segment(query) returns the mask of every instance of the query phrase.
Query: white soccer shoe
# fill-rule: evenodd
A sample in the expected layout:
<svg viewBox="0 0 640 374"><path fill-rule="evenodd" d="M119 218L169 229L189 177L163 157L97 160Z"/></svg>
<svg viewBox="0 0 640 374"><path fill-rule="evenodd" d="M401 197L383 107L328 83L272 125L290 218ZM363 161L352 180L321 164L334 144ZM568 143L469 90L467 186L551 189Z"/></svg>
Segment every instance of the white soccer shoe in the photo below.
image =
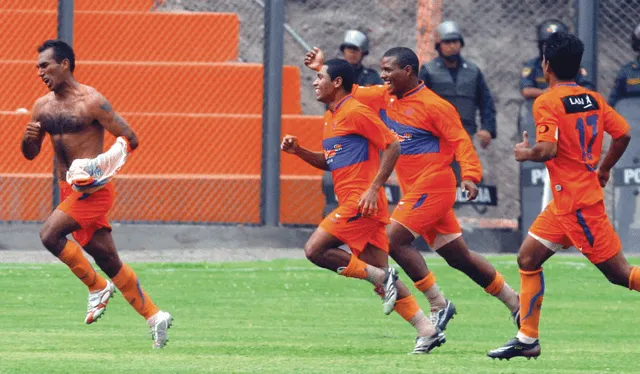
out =
<svg viewBox="0 0 640 374"><path fill-rule="evenodd" d="M107 286L103 289L89 294L88 299L88 304L87 311L85 319L85 324L90 324L97 321L104 313L106 309L108 302L115 292L115 286L111 281L107 281Z"/></svg>
<svg viewBox="0 0 640 374"><path fill-rule="evenodd" d="M436 332L432 336L420 337L416 338L416 342L414 350L409 354L427 354L435 348L440 346L446 342L446 338L444 333L440 329L436 327Z"/></svg>
<svg viewBox="0 0 640 374"><path fill-rule="evenodd" d="M168 341L167 330L172 326L173 318L168 312L159 311L147 320L147 322L150 328L153 341L153 348L159 349L164 347Z"/></svg>
<svg viewBox="0 0 640 374"><path fill-rule="evenodd" d="M385 279L382 285L383 287L383 311L385 315L389 315L394 309L397 298L397 287L396 283L398 279L397 269L390 267L386 269L386 274Z"/></svg>

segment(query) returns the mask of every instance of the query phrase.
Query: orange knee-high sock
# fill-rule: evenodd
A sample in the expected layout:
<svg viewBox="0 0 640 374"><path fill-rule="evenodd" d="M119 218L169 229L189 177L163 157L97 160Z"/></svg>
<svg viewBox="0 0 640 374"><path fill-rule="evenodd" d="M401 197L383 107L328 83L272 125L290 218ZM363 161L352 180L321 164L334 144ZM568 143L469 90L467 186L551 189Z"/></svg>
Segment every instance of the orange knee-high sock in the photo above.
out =
<svg viewBox="0 0 640 374"><path fill-rule="evenodd" d="M542 272L542 268L532 271L528 271L520 270L521 278L520 307L520 320L521 324L520 333L528 337L537 339L539 335L539 325L541 308L545 289L544 277Z"/></svg>
<svg viewBox="0 0 640 374"><path fill-rule="evenodd" d="M142 288L138 279L133 270L128 265L124 264L116 276L112 278L114 284L121 292L125 298L136 311L146 319L148 319L159 311L151 299Z"/></svg>
<svg viewBox="0 0 640 374"><path fill-rule="evenodd" d="M429 271L427 275L422 279L416 282L414 282L414 286L420 291L424 293L426 291L432 287L435 283L436 282L436 278L433 272Z"/></svg>
<svg viewBox="0 0 640 374"><path fill-rule="evenodd" d="M628 286L630 290L640 291L640 268L636 266L633 266L631 270L630 276L629 279L629 286Z"/></svg>
<svg viewBox="0 0 640 374"><path fill-rule="evenodd" d="M339 274L346 277L361 279L367 279L367 264L355 256L351 255L350 261L347 267L339 269Z"/></svg>
<svg viewBox="0 0 640 374"><path fill-rule="evenodd" d="M488 286L484 288L485 292L486 292L493 296L497 296L499 294L503 287L505 283L504 277L498 272L496 270L496 274L494 279Z"/></svg>
<svg viewBox="0 0 640 374"><path fill-rule="evenodd" d="M432 325L424 313L420 308L414 296L412 295L397 300L394 309L400 316L416 328L418 332L418 336L432 336L435 332L435 326Z"/></svg>
<svg viewBox="0 0 640 374"><path fill-rule="evenodd" d="M88 287L90 292L94 292L104 289L108 282L99 274L95 270L89 262L84 256L80 247L74 242L68 241L58 257L62 262L66 264L75 275Z"/></svg>
<svg viewBox="0 0 640 374"><path fill-rule="evenodd" d="M493 281L486 287L484 289L487 293L497 298L505 304L513 314L520 308L518 294L506 283L503 275L496 271L496 273Z"/></svg>
<svg viewBox="0 0 640 374"><path fill-rule="evenodd" d="M394 309L399 315L407 321L410 321L414 316L420 309L414 296L410 294L410 296L397 300Z"/></svg>
<svg viewBox="0 0 640 374"><path fill-rule="evenodd" d="M414 283L414 286L424 294L427 298L430 304L432 313L433 312L440 310L446 306L446 301L436 282L436 277L432 271L429 271L425 277L418 281Z"/></svg>

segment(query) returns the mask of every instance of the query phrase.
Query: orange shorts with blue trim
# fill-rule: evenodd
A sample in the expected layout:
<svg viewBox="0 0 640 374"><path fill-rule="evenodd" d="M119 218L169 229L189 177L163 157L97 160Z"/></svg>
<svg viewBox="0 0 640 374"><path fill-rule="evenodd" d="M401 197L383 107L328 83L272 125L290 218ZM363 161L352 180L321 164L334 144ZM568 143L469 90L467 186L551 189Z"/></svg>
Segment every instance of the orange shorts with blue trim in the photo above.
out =
<svg viewBox="0 0 640 374"><path fill-rule="evenodd" d="M456 198L455 192L446 191L442 192L430 192L428 193L410 191L404 195L397 205L391 216L392 220L397 222L417 235L422 236L432 248L438 235L461 234L462 230L453 209Z"/></svg>
<svg viewBox="0 0 640 374"><path fill-rule="evenodd" d="M536 219L528 231L530 235L553 251L573 246L583 253L593 264L598 264L610 259L621 251L622 247L620 239L609 220L605 210L604 202L600 202L590 206L579 209L574 212L560 215L556 214L555 204L552 200L545 209Z"/></svg>
<svg viewBox="0 0 640 374"><path fill-rule="evenodd" d="M107 216L114 203L116 194L113 182L109 182L101 189L91 194L87 194L73 190L71 186L65 182L59 182L61 201L57 208L75 220L82 228L72 233L74 239L82 246L86 245L92 238L94 233L98 230L104 228L111 230L111 225L109 224Z"/></svg>
<svg viewBox="0 0 640 374"><path fill-rule="evenodd" d="M368 243L389 253L389 242L386 230L386 226L387 222L382 221L378 218L361 217L357 210L346 207L338 207L323 219L319 226L348 246L356 257L358 258Z"/></svg>

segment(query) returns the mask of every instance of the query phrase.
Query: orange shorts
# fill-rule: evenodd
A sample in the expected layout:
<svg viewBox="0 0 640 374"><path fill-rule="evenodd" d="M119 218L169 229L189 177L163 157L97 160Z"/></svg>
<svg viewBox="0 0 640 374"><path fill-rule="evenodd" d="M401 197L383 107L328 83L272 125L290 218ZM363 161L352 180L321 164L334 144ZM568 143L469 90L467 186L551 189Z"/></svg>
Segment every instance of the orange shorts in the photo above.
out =
<svg viewBox="0 0 640 374"><path fill-rule="evenodd" d="M409 191L399 202L392 214L391 219L399 223L410 231L416 236L422 236L435 251L460 236L462 232L453 208L456 198L455 192L442 192L426 193Z"/></svg>
<svg viewBox="0 0 640 374"><path fill-rule="evenodd" d="M81 229L72 233L74 239L82 246L86 245L91 239L94 233L99 229L104 228L111 229L107 216L114 203L116 194L113 182L110 182L101 189L91 194L85 194L81 192L74 191L70 185L65 182L60 182L59 185L61 197L61 202L57 208L71 217L81 226Z"/></svg>
<svg viewBox="0 0 640 374"><path fill-rule="evenodd" d="M611 258L621 251L622 247L619 237L610 222L606 214L605 207L602 201L591 206L579 209L573 213L557 215L553 200L536 219L529 230L529 234L550 249L554 251L564 248L568 248L572 245L582 252L593 264L601 263Z"/></svg>
<svg viewBox="0 0 640 374"><path fill-rule="evenodd" d="M389 243L385 228L387 223L378 219L361 217L356 210L346 207L338 207L323 219L319 226L326 231L336 237L350 248L353 254L359 257L362 252L368 243L377 247L388 253L389 249Z"/></svg>

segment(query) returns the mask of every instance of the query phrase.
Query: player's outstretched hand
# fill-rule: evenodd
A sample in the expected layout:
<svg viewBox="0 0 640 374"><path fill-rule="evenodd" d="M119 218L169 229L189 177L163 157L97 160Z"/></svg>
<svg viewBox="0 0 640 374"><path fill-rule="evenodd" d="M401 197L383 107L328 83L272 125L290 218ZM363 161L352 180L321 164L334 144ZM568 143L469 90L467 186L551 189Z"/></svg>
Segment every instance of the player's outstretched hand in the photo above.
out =
<svg viewBox="0 0 640 374"><path fill-rule="evenodd" d="M530 146L527 131L523 131L523 141L515 145L514 149L514 153L515 159L519 162L527 161L530 149Z"/></svg>
<svg viewBox="0 0 640 374"><path fill-rule="evenodd" d="M299 145L297 137L290 135L286 135L283 139L281 145L281 150L291 154L295 154L298 150L299 149Z"/></svg>
<svg viewBox="0 0 640 374"><path fill-rule="evenodd" d="M610 170L604 170L601 168L599 168L597 172L598 177L601 187L605 187L610 177Z"/></svg>
<svg viewBox="0 0 640 374"><path fill-rule="evenodd" d="M378 191L371 188L368 188L362 195L359 200L358 206L361 213L362 217L368 217L377 215L378 211L377 201L378 197Z"/></svg>
<svg viewBox="0 0 640 374"><path fill-rule="evenodd" d="M36 141L40 138L42 130L39 122L29 122L26 128L25 135L25 140L30 141Z"/></svg>
<svg viewBox="0 0 640 374"><path fill-rule="evenodd" d="M324 63L324 54L321 49L317 47L312 47L314 48L305 55L304 64L309 68L316 71L320 70L320 69Z"/></svg>
<svg viewBox="0 0 640 374"><path fill-rule="evenodd" d="M467 201L471 201L475 200L478 195L478 188L476 184L473 181L469 180L463 180L461 183L461 187L462 191L466 191L467 193Z"/></svg>

